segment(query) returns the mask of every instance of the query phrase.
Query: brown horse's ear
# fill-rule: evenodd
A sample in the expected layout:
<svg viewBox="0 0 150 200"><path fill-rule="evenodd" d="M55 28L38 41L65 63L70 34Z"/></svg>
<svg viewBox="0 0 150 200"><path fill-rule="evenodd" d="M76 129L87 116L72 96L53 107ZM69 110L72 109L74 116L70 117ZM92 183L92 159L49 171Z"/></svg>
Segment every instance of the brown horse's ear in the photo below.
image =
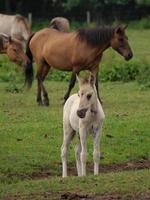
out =
<svg viewBox="0 0 150 200"><path fill-rule="evenodd" d="M116 28L115 29L115 33L118 34L122 34L124 31L124 29L120 26Z"/></svg>
<svg viewBox="0 0 150 200"><path fill-rule="evenodd" d="M123 28L124 30L129 26L127 24L126 25L125 24Z"/></svg>

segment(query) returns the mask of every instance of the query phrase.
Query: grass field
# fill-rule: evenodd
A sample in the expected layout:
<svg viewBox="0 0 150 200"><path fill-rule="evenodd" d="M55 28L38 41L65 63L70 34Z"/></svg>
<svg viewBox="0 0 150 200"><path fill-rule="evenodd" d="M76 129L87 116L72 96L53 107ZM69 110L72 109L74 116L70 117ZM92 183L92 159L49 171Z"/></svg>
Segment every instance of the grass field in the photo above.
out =
<svg viewBox="0 0 150 200"><path fill-rule="evenodd" d="M38 107L35 101L36 95L35 81L31 91L20 93L11 93L6 90L9 83L1 82L0 87L0 146L0 198L8 197L11 199L60 199L60 195L65 192L71 192L93 195L102 195L107 193L123 195L131 195L148 192L150 188L150 173L149 169L145 169L137 171L133 170L129 171L113 172L113 170L107 171L107 173L101 172L100 175L95 177L91 175L91 167L88 167L88 177L84 178L70 177L66 179L61 178L61 172L60 149L62 141L62 98L67 86L66 82L46 82L46 86L50 97L50 108ZM117 82L115 83L103 83L101 87L102 98L104 102L103 106L106 116L105 122L103 128L101 142L101 155L102 153L101 165L104 167L117 163L128 163L129 166L136 161L144 162L150 159L150 139L149 135L150 129L150 115L149 104L150 94L149 90L141 91L135 82L122 84ZM70 149L69 162L70 172L73 176L75 172L74 144L72 144ZM92 138L89 136L88 147L88 162L92 162ZM76 85L74 91L78 90ZM79 187L79 180L81 184Z"/></svg>
<svg viewBox="0 0 150 200"><path fill-rule="evenodd" d="M139 200L150 199L150 136L150 111L149 107L150 93L148 89L142 90L136 82L123 83L119 82L109 82L101 84L101 95L104 103L103 106L106 117L102 131L101 144L101 159L100 176L92 176L92 137L89 137L88 144L88 175L85 179L72 176L76 174L75 165L74 146L76 139L70 148L69 161L69 172L71 177L64 179L61 178L61 168L60 149L62 142L63 129L62 128L62 99L67 87L67 82L61 82L49 81L45 82L50 98L50 108L38 107L36 103L36 81L30 91L19 92L24 80L22 69L8 61L6 56L0 55L0 200L40 200L69 199L69 196L60 198L63 193L90 195L82 197L77 196L73 199L83 199L106 200L110 199ZM150 52L149 40L150 30L138 30L128 29L129 42L133 50L134 55L133 59L128 62L140 66L145 65L149 66L150 62L149 52ZM110 68L115 65L124 65L126 61L110 48L104 55L101 65L101 69ZM56 80L61 80L65 76L65 72L54 72L49 75L47 79ZM77 86L75 87L73 92L77 91ZM70 78L70 74L66 77Z"/></svg>

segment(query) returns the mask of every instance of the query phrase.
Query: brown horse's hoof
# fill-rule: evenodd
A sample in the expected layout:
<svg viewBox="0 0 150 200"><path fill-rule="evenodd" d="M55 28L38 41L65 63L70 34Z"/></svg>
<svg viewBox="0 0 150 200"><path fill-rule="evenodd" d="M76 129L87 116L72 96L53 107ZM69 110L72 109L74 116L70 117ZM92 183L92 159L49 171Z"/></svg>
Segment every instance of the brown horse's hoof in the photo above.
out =
<svg viewBox="0 0 150 200"><path fill-rule="evenodd" d="M43 101L43 106L49 106L49 100L45 99Z"/></svg>
<svg viewBox="0 0 150 200"><path fill-rule="evenodd" d="M38 106L43 106L43 103L42 102L38 102Z"/></svg>
<svg viewBox="0 0 150 200"><path fill-rule="evenodd" d="M43 105L42 101L39 101L37 102L39 106L43 106Z"/></svg>

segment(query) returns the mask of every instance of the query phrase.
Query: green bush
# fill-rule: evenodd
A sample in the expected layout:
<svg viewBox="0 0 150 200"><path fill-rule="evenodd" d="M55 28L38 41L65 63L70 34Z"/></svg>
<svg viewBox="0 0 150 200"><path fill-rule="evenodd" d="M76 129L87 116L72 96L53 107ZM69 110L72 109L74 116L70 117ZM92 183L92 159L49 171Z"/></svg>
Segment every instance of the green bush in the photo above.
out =
<svg viewBox="0 0 150 200"><path fill-rule="evenodd" d="M143 18L137 21L133 21L129 23L129 27L137 29L150 29L150 17L146 17L148 18Z"/></svg>
<svg viewBox="0 0 150 200"><path fill-rule="evenodd" d="M21 93L23 90L22 86L18 86L16 83L10 82L8 86L7 86L5 90L8 92L13 93Z"/></svg>
<svg viewBox="0 0 150 200"><path fill-rule="evenodd" d="M52 69L46 78L47 80L60 81L69 81L71 77L71 72L60 71L58 70Z"/></svg>
<svg viewBox="0 0 150 200"><path fill-rule="evenodd" d="M102 69L100 75L100 80L103 81L121 81L125 82L129 81L136 80L137 75L139 74L139 70L140 64L139 62L133 60L133 61L125 63L124 64L118 63L110 68L110 69L107 70L105 67L103 71Z"/></svg>
<svg viewBox="0 0 150 200"><path fill-rule="evenodd" d="M150 64L145 64L147 65L143 65L140 70L139 75L137 77L137 82L143 87L141 88L145 87L143 88L147 87L150 88Z"/></svg>

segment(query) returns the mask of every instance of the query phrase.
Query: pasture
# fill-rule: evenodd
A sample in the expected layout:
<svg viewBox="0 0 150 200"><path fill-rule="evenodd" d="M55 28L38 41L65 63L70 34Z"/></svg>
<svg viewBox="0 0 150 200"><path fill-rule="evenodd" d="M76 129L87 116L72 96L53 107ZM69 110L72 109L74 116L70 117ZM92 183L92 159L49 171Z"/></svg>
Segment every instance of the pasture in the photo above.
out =
<svg viewBox="0 0 150 200"><path fill-rule="evenodd" d="M34 101L35 93L35 85L29 92L13 94L5 91L6 83L1 83L0 88L1 97L0 102L0 123L1 127L0 134L1 145L0 152L0 182L1 198L5 196L12 196L16 195L20 198L25 199L32 199L32 194L34 199L47 199L43 195L48 193L57 194L57 192L63 193L67 191L94 194L103 194L108 191L111 193L126 193L147 192L150 186L148 181L149 175L149 169L144 169L139 171L119 172L112 173L113 169L107 170L107 173L101 172L100 176L91 176L81 179L81 186L78 185L79 179L75 177L64 179L60 178L61 174L60 149L62 141L62 111L61 98L63 95L66 87L66 83L52 82L45 82L50 96L50 108L38 107ZM148 162L150 153L149 148L149 136L150 124L149 101L150 95L149 91L140 91L136 83L128 83L124 84L118 83L106 83L102 85L102 91L104 103L103 107L106 115L106 119L103 128L101 142L101 164L105 169L109 165L127 162L129 166L136 161L143 163ZM73 145L71 145L71 152L69 158L70 174L75 176L75 162ZM89 154L88 161L92 161L92 142L90 137L89 144ZM91 174L91 167L89 164L88 174ZM37 198L37 194L42 197ZM51 195L48 196L50 200Z"/></svg>
<svg viewBox="0 0 150 200"><path fill-rule="evenodd" d="M100 175L96 176L92 176L92 136L88 141L88 176L84 178L73 177L76 175L75 165L74 148L75 140L71 147L69 157L69 174L72 176L64 179L61 178L61 166L60 149L62 142L63 131L62 128L62 99L67 87L67 83L53 81L57 78L58 74L50 74L48 78L54 80L52 81L45 81L45 85L48 91L50 99L50 108L38 107L35 101L36 93L36 81L30 90L21 92L20 88L23 83L22 69L8 62L6 56L0 56L0 153L0 199L4 200L25 199L41 200L44 199L68 199L74 196L74 199L109 199L113 198L136 199L150 199L150 170L149 172L150 164L150 140L149 136L150 130L150 112L149 108L150 90L140 90L139 85L135 82L121 83L123 82L107 82L101 84L101 94L103 102L103 106L106 117L102 131L101 144L101 160ZM148 53L150 48L148 45L150 30L139 31L135 30L129 30L129 40L133 49L134 57L132 62L137 61L141 63L145 62L150 63ZM102 69L116 63L120 64L126 62L118 55L110 50L105 55L102 64ZM72 93L78 90L77 84Z"/></svg>

